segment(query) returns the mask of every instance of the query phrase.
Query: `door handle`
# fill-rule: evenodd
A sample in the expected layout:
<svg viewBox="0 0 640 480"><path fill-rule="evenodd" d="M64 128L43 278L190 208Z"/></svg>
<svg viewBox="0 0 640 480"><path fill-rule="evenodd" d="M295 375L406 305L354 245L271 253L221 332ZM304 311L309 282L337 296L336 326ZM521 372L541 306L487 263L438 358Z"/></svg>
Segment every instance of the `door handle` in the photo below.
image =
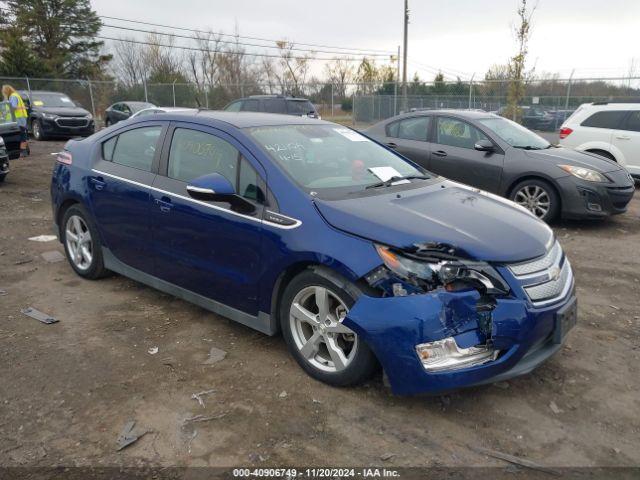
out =
<svg viewBox="0 0 640 480"><path fill-rule="evenodd" d="M171 200L167 197L162 197L161 199L157 198L155 199L155 203L160 206L160 211L164 213L168 213L171 210L172 206Z"/></svg>
<svg viewBox="0 0 640 480"><path fill-rule="evenodd" d="M91 184L94 186L95 190L103 190L106 185L106 183L104 182L102 177L91 177L90 180Z"/></svg>
<svg viewBox="0 0 640 480"><path fill-rule="evenodd" d="M447 155L447 153L441 150L436 151L432 152L434 156L435 155L441 157L446 157Z"/></svg>
<svg viewBox="0 0 640 480"><path fill-rule="evenodd" d="M386 144L389 148L394 149L395 149L399 146L398 145L392 142L390 142Z"/></svg>
<svg viewBox="0 0 640 480"><path fill-rule="evenodd" d="M618 139L625 140L629 140L630 138L630 136L626 135L616 135L617 140Z"/></svg>

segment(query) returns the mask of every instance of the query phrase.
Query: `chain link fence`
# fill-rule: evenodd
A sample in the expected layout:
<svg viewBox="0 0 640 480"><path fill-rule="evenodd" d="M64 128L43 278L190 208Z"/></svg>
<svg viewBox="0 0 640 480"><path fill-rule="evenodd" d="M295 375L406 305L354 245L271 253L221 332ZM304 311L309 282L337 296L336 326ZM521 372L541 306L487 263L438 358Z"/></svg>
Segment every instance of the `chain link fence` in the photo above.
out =
<svg viewBox="0 0 640 480"><path fill-rule="evenodd" d="M640 77L617 78L558 79L529 81L524 83L524 95L517 109L508 109L508 94L511 82L507 80L502 81L456 82L437 82L414 84L409 84L407 97L385 93L391 89L389 85L382 85L374 92L367 94L354 93L353 102L353 125L362 128L400 113L420 109L470 109L481 110L507 116L530 128L538 130L554 131L558 130L566 118L581 104L593 102L640 102Z"/></svg>
<svg viewBox="0 0 640 480"><path fill-rule="evenodd" d="M472 82L413 82L408 84L406 97L402 95L402 86L397 83L312 83L281 85L270 83L203 85L192 83L147 83L128 85L115 81L70 79L53 79L14 77L0 77L0 82L11 85L18 90L30 91L43 90L65 93L77 104L90 111L99 122L104 119L104 110L112 104L121 101L146 101L160 106L220 109L233 100L246 96L262 94L292 94L309 99L316 107L323 118L359 128L363 128L376 122L413 109L477 109L506 115L507 98L511 82L507 80L487 80ZM516 120L530 128L553 131L558 129L566 117L582 103L605 101L640 101L640 77L622 78L554 79L529 81L524 84L524 97L519 106Z"/></svg>

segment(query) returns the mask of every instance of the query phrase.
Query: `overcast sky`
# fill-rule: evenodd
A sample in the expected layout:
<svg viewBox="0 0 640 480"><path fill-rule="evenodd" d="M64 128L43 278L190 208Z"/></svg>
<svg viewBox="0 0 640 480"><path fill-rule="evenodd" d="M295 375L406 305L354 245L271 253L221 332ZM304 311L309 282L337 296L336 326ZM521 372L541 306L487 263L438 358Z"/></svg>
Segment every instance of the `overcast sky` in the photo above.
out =
<svg viewBox="0 0 640 480"><path fill-rule="evenodd" d="M169 2L158 0L90 0L99 14L183 27L221 31L232 33L237 22L241 35L269 38L285 38L293 41L372 49L395 50L402 41L403 0L266 0L184 0ZM578 77L628 75L632 57L636 59L640 75L640 0L539 0L530 45L529 65L536 64L536 72L557 72L567 78L574 67ZM515 49L513 29L518 0L410 0L409 57L409 76L417 71L423 79L432 80L436 68L450 75L460 74L464 79L476 71L476 78L482 77L490 65L505 62ZM103 35L120 37L124 32L104 28Z"/></svg>

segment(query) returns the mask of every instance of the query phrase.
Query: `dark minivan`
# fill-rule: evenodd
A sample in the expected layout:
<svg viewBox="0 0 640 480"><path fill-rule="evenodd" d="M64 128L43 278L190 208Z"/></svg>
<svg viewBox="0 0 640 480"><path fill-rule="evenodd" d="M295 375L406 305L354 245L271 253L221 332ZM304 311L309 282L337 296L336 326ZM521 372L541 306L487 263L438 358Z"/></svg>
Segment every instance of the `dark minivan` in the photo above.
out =
<svg viewBox="0 0 640 480"><path fill-rule="evenodd" d="M224 109L225 111L236 112L242 111L259 112L305 116L313 118L321 118L315 107L308 99L296 97L279 95L257 95L236 100L228 104Z"/></svg>

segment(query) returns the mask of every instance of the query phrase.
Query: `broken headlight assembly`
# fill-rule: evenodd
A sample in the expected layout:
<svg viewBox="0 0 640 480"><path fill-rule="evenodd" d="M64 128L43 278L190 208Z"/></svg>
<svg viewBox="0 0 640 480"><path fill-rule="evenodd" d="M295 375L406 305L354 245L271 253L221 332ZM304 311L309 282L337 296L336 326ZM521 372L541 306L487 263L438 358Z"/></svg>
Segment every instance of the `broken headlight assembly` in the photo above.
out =
<svg viewBox="0 0 640 480"><path fill-rule="evenodd" d="M400 296L427 292L441 287L450 292L472 288L476 289L482 294L507 294L510 289L495 269L485 262L467 260L437 253L432 255L418 255L407 252L401 252L382 245L376 245L376 250L385 265L368 274L366 279L370 285L381 288L394 296Z"/></svg>

